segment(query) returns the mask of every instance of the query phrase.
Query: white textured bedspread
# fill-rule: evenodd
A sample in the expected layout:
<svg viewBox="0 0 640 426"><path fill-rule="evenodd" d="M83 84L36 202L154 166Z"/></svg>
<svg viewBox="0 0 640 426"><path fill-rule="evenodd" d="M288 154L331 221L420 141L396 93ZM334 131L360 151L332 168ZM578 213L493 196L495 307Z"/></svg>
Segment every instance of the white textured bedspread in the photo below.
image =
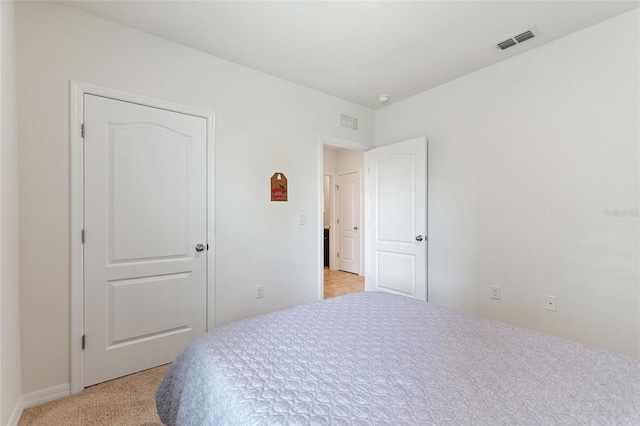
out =
<svg viewBox="0 0 640 426"><path fill-rule="evenodd" d="M429 424L470 425L612 424L640 425L640 360L594 349L583 345L396 295L368 292L339 297L241 321L217 329L196 341L180 355L170 368L156 395L157 408L163 422L168 425L425 425Z"/></svg>

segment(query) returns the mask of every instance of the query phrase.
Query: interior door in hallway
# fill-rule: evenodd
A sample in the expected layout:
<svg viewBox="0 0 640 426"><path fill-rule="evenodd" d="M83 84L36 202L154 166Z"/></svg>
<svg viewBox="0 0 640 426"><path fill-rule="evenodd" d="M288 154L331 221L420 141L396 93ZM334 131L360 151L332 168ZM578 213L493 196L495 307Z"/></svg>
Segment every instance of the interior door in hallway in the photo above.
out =
<svg viewBox="0 0 640 426"><path fill-rule="evenodd" d="M337 214L338 238L339 242L338 249L338 269L348 272L360 274L360 199L361 195L360 188L360 172L354 172L338 175L337 200Z"/></svg>
<svg viewBox="0 0 640 426"><path fill-rule="evenodd" d="M367 151L366 155L368 179L370 225L368 242L369 248L369 269L366 288L370 290L391 292L426 300L427 296L427 144L425 136Z"/></svg>
<svg viewBox="0 0 640 426"><path fill-rule="evenodd" d="M84 124L85 128L84 151L85 184L84 229L84 309L85 315L84 386L90 385L170 362L195 338L206 331L207 232L206 217L207 208L206 181L207 165L206 122L204 118L97 96L85 94Z"/></svg>

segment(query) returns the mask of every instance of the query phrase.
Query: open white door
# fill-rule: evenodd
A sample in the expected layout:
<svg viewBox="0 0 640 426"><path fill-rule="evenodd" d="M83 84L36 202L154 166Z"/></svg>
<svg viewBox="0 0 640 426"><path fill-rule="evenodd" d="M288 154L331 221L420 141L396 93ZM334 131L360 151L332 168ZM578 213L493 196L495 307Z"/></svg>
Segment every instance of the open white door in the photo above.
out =
<svg viewBox="0 0 640 426"><path fill-rule="evenodd" d="M207 198L206 191L207 143L207 126L204 118L102 97L85 94L85 131L84 151L85 187L84 301L86 346L84 353L84 386L90 385L170 362L192 341L206 331L207 285Z"/></svg>
<svg viewBox="0 0 640 426"><path fill-rule="evenodd" d="M337 206L337 222L339 244L338 245L338 269L344 271L357 274L360 274L360 230L359 226L360 218L360 172L353 172L338 175Z"/></svg>
<svg viewBox="0 0 640 426"><path fill-rule="evenodd" d="M427 146L426 136L367 151L365 155L368 173L369 211L369 264L366 287L368 290L393 292L423 300L427 299Z"/></svg>

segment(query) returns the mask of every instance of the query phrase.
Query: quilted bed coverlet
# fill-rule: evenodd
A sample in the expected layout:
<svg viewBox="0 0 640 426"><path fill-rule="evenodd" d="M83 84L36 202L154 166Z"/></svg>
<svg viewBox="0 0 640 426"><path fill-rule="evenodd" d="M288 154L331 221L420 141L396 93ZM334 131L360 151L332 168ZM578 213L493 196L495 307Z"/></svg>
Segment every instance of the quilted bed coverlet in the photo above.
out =
<svg viewBox="0 0 640 426"><path fill-rule="evenodd" d="M384 293L368 292L339 297L241 321L221 327L194 342L174 362L157 392L156 401L161 420L167 425L424 425L429 424L468 425L611 424L640 425L640 360L599 350L579 344L405 297Z"/></svg>

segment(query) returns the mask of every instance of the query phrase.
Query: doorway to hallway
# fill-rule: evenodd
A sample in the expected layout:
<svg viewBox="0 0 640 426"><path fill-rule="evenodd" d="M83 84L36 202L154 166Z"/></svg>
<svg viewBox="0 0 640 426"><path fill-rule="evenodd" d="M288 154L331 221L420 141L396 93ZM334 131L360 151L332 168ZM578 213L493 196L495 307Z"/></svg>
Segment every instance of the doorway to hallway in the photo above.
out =
<svg viewBox="0 0 640 426"><path fill-rule="evenodd" d="M321 199L322 213L320 220L323 230L322 262L320 280L320 298L325 299L365 290L365 264L361 254L364 250L363 178L364 164L364 151L370 147L346 141L323 137L319 141Z"/></svg>

